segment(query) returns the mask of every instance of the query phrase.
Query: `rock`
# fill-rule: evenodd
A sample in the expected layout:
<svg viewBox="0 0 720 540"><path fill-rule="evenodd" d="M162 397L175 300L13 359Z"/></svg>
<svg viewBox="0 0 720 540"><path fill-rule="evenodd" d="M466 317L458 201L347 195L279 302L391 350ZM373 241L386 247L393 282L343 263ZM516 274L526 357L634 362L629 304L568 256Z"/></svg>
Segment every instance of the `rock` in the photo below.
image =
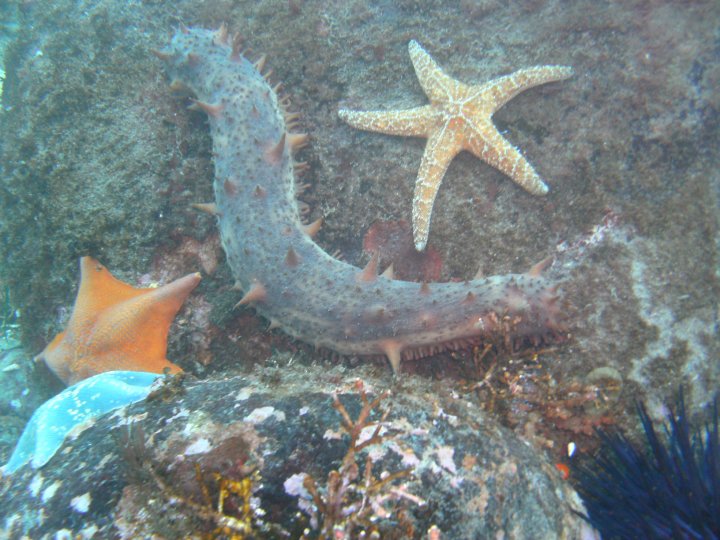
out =
<svg viewBox="0 0 720 540"><path fill-rule="evenodd" d="M58 391L59 385L43 366L38 366L32 361L32 357L16 344L5 349L0 345L0 463L5 463L22 431L25 424L30 418L36 408Z"/></svg>
<svg viewBox="0 0 720 540"><path fill-rule="evenodd" d="M666 3L638 10L639 2L530 3L521 10L513 3L464 2L449 10L446 2L399 1L392 8L360 2L293 2L282 7L272 2L137 2L57 0L53 2L7 1L8 20L21 18L6 51L0 153L0 234L5 252L0 277L22 313L23 345L36 352L64 325L77 288L76 258L94 254L127 282L160 281L195 271L222 252L200 256L198 246L217 236L215 220L192 211L190 203L212 200L213 163L208 130L203 116L186 110L188 101L173 94L152 49L162 48L178 23L216 29L223 21L247 39L244 45L266 54L276 82L282 82L313 141L297 158L310 164L312 188L303 194L310 221L323 217L327 222L317 239L329 253L340 250L347 262L363 267L361 239L376 219L409 220L414 183L425 143L419 140L361 134L337 118L338 106L401 107L427 103L407 58L407 40L419 39L449 74L474 83L540 62L572 65L578 76L562 84L538 88L502 108L493 118L551 186L547 198L529 196L489 166L467 155L453 161L436 201L430 242L444 262L440 280L468 279L481 267L486 275L526 270L549 254L557 257L547 277L564 280L564 295L576 309L570 313L574 342L543 361L552 378L561 383L607 365L622 376L623 390L618 399L619 423L634 422L634 397L644 397L653 409L667 401L680 378L686 382L689 409L709 402L720 382L717 306L720 293L718 212L720 131L720 71L717 48L718 1L699 0L690 4ZM264 330L267 324L230 309L241 298L232 294L228 266L221 263L196 294L215 331L179 324L171 334L169 358L194 373L253 352L257 363L265 362L273 350L294 351L294 344ZM417 366L445 376L457 364L448 352Z"/></svg>
<svg viewBox="0 0 720 540"><path fill-rule="evenodd" d="M36 470L26 466L4 478L0 503L3 509L5 533L12 538L42 538L62 534L82 538L198 537L218 527L223 519L237 527L251 526L245 537L299 538L306 530L308 538L318 537L318 527L328 524L333 510L344 509L334 523L349 535L377 529L383 538L423 537L434 524L445 538L578 538L584 525L571 509L582 510L578 497L542 455L469 402L416 377L397 382L388 396L378 399L390 382L386 372L375 378L372 368L358 367L348 379L341 369L301 368L290 371L257 371L250 375L221 376L202 381L169 380L161 391L145 400L104 416L74 440L68 440L46 466ZM217 512L218 478L223 478L230 492L222 516ZM358 505L366 482L373 486L363 507ZM344 411L346 426L357 435L352 440L343 427ZM332 405L335 392L341 405ZM211 500L204 500L203 488Z"/></svg>

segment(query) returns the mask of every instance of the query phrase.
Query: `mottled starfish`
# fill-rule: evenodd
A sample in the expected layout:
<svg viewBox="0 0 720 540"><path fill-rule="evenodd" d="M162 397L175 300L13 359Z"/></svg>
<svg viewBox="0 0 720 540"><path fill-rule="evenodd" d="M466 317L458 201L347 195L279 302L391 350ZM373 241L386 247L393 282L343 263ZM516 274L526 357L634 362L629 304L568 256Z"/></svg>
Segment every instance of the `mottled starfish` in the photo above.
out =
<svg viewBox="0 0 720 540"><path fill-rule="evenodd" d="M516 148L504 138L492 122L492 115L517 94L532 87L570 77L573 72L571 67L550 65L523 69L480 85L467 85L448 76L418 43L412 39L407 47L418 79L430 101L429 105L403 110L377 111L353 111L340 109L339 117L356 128L394 135L428 137L415 186L412 216L415 248L419 251L423 251L427 243L433 204L444 175L452 159L462 150L467 150L510 177L518 184L532 194L543 195L548 192L548 187Z"/></svg>

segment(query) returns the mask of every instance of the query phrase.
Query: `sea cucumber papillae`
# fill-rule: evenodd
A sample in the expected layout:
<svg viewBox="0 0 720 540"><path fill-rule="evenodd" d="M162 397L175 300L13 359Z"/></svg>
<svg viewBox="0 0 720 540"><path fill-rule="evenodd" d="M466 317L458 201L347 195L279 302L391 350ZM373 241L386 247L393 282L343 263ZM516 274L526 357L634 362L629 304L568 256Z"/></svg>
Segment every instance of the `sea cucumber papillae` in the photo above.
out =
<svg viewBox="0 0 720 540"><path fill-rule="evenodd" d="M208 113L213 145L215 169L215 206L223 246L238 286L245 291L244 303L252 303L260 314L295 338L342 354L387 355L396 374L402 359L422 356L447 348L456 348L479 342L492 342L515 348L564 338L556 286L532 271L526 274L509 274L464 282L427 284L401 281L378 275L373 261L363 270L331 257L314 242L300 219L295 193L293 149L302 138L288 133L286 114L275 92L252 63L240 55L224 27L217 31L183 28L173 37L170 48L157 54L165 60L171 78L196 93L199 106Z"/></svg>

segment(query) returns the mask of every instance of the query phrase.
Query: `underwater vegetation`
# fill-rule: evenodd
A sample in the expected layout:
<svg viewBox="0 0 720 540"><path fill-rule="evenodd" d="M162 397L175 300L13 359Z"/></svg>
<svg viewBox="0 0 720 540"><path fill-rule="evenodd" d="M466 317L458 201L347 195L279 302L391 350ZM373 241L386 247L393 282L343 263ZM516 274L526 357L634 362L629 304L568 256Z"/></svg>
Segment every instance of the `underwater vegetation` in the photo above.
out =
<svg viewBox="0 0 720 540"><path fill-rule="evenodd" d="M194 500L185 490L181 493L170 483L151 461L149 449L146 445L146 437L141 424L130 423L121 428L115 438L122 447L122 454L128 466L128 476L136 484L155 487L162 496L173 505L185 507L200 520L214 523L212 531L202 534L203 540L214 540L218 538L225 538L229 540L247 540L256 538L253 526L254 510L251 499L260 477L257 469L241 467L243 475L237 479L226 477L214 471L211 475L213 486L209 486L205 479L207 475L199 463L194 463L195 480L201 495L201 501Z"/></svg>
<svg viewBox="0 0 720 540"><path fill-rule="evenodd" d="M144 520L152 524L152 532L165 538L185 536L184 526L197 532L203 540L248 540L272 538L298 538L302 540L335 540L361 538L383 538L388 540L417 537L408 509L411 504L423 506L426 501L409 492L400 480L413 476L410 469L374 474L371 455L361 456L363 450L380 445L393 438L385 423L391 408L379 406L390 394L385 392L370 400L361 381L355 384L362 406L355 419L335 393L331 405L341 417L341 428L350 439L340 466L329 471L326 479L314 478L307 471L292 475L283 484L286 494L298 498L300 530L285 530L286 524L271 521L278 516L262 507L269 497L268 488L264 485L257 460L246 454L242 443L221 461L222 472L214 469L218 466L209 464L207 454L204 463L195 460L190 469L178 466L177 456L172 456L173 465L168 466L157 459L141 422L125 424L116 434L129 481L139 493L138 506L146 515L132 525L137 526ZM180 512L169 523L151 517L154 511L166 516L172 506ZM133 528L132 537L138 537L140 529ZM181 384L176 377L168 380L174 384Z"/></svg>
<svg viewBox="0 0 720 540"><path fill-rule="evenodd" d="M373 475L373 463L370 455L366 455L364 470L358 464L359 453L365 448L382 443L391 436L383 434L383 425L389 413L388 407L383 411L381 419L377 422L370 420L370 415L389 394L381 393L373 401L369 401L362 382L356 384L363 405L357 419L353 419L337 396L333 394L333 406L341 416L343 430L351 438L340 468L330 471L324 486L307 473L302 485L311 498L314 508L310 507L311 522L319 525L320 530L317 536L310 534L309 529L300 539L317 538L321 540L363 538L390 538L389 531L381 535L380 520L384 519L393 521L393 537L414 538L414 527L405 512L397 508L397 501L410 501L418 505L425 505L424 500L405 491L395 484L397 480L411 476L411 469L405 469L377 476Z"/></svg>
<svg viewBox="0 0 720 540"><path fill-rule="evenodd" d="M661 429L654 425L642 403L637 404L638 413L644 432L644 445L632 443L621 431L598 430L602 446L592 460L580 464L574 472L577 483L576 487L586 504L588 515L583 517L599 530L605 540L640 538L665 539L696 539L711 540L720 538L720 439L718 429L718 397L715 398L710 418L702 430L692 430L687 415L681 390Z"/></svg>

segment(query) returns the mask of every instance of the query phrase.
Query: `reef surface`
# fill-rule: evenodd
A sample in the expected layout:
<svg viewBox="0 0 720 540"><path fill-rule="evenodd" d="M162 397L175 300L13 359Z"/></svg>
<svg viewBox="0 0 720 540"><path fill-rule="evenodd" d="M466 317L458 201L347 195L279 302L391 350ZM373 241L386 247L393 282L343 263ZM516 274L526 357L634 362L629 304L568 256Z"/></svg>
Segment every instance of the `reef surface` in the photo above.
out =
<svg viewBox="0 0 720 540"><path fill-rule="evenodd" d="M489 538L501 533L505 538L579 538L585 522L571 512L582 508L578 497L551 463L507 429L500 426L470 400L453 398L448 392L421 378L411 388L396 388L371 409L363 406L363 396L371 402L383 393L387 380L380 371L361 367L352 373L362 379L350 380L345 369L305 368L301 380L277 369L263 369L246 376L213 377L203 381L174 382L145 401L104 416L74 439L68 439L47 465L37 470L26 465L4 481L0 493L3 529L10 538L39 538L61 534L83 537L148 538L157 535L168 538L195 538L223 524L219 513L213 513L219 489L215 474L236 482L248 477L251 511L247 519L253 532L245 531L245 538L300 538L305 529L314 530L308 537L317 537L317 529L337 511L336 524L342 528L357 517L354 532L376 528L384 538L422 537L433 525L449 539ZM343 410L359 429L359 444L368 444L348 459L351 438L343 427ZM330 503L333 470L350 486L336 506ZM229 497L225 515L243 521L242 500ZM305 479L310 475L327 503L324 511L315 503ZM364 520L359 509L364 486L368 488ZM196 467L213 503L206 504ZM335 393L343 409L332 406ZM360 422L364 410L368 418Z"/></svg>
<svg viewBox="0 0 720 540"><path fill-rule="evenodd" d="M214 221L189 209L190 203L210 199L213 170L205 118L185 111L186 102L172 97L160 64L148 51L162 46L179 23L216 29L224 20L256 51L266 52L277 79L283 83L311 141L299 158L309 163L308 219L326 220L317 240L329 253L340 249L346 261L361 267L367 261L360 239L375 220L409 219L409 203L424 141L386 137L354 131L337 119L337 108L416 106L425 100L407 60L407 41L418 38L450 74L466 81L480 81L530 65L555 62L573 66L577 76L561 85L535 89L512 100L494 119L547 180L551 191L545 198L533 198L472 157L460 155L450 166L438 198L430 244L445 261L441 279L468 279L481 267L486 275L522 271L548 255L558 256L547 277L564 280L566 295L574 306L574 344L556 352L547 364L555 379L583 378L598 367L617 371L629 396L643 388L666 389L650 403L663 402L680 377L690 385L689 403L707 402L719 379L717 340L718 156L718 35L707 12L720 9L714 2L700 2L680 11L669 4L650 8L639 2L613 6L586 4L499 7L465 1L449 11L442 2L316 6L311 1L256 5L250 2L175 3L171 12L159 2L130 6L107 0L87 4L22 2L22 31L7 49L0 154L2 220L0 234L6 253L0 272L22 314L23 343L33 352L41 349L66 321L74 293L76 259L90 253L130 282L160 281L198 269L214 272L171 335L170 356L189 369L219 368L244 356L252 363L268 361L274 348L293 347L284 337L264 333L265 325L247 312L232 311L229 270L222 262ZM423 372L439 369L420 361L409 369Z"/></svg>
<svg viewBox="0 0 720 540"><path fill-rule="evenodd" d="M300 375L308 364L355 366L353 358L329 359L274 331L250 309L232 309L239 299L218 241L215 220L191 210L190 203L211 200L213 171L210 134L205 116L185 110L190 102L172 94L161 64L149 51L163 46L179 24L216 29L224 21L255 50L266 53L276 81L282 82L311 142L297 157L308 163L307 220L326 220L316 240L329 253L340 250L346 262L363 267L362 237L374 223L406 219L424 142L353 131L336 117L338 108L409 108L427 102L407 59L407 42L418 39L449 73L465 81L482 81L528 66L548 63L572 65L576 76L560 85L534 89L517 97L494 116L495 123L546 179L551 191L542 199L530 196L474 157L459 155L449 168L437 200L429 246L444 263L440 280L469 279L481 268L488 275L523 271L549 254L557 256L546 277L563 282L564 295L573 304L573 340L563 348L542 352L528 371L518 370L521 360L483 355L483 351L447 352L403 366L407 373L443 379L439 390L471 391L478 406L493 412L517 432L560 457L571 440L586 450L596 419L587 420L588 407L601 403L602 422L633 423L632 399L643 395L656 419L680 381L686 384L688 410L708 401L720 383L718 320L720 160L720 35L717 28L720 6L711 0L682 5L636 1L610 5L591 2L508 5L464 1L449 10L446 2L238 2L147 2L131 4L107 0L79 3L61 0L49 6L39 2L16 2L22 29L6 49L0 153L0 238L4 249L0 278L21 313L23 343L30 354L38 353L66 323L75 293L77 257L94 255L126 282L144 286L201 269L205 278L171 330L168 357L200 377L259 366L282 366L283 373ZM50 374L34 368L23 380L29 403L52 382ZM577 390L595 387L592 399Z"/></svg>

